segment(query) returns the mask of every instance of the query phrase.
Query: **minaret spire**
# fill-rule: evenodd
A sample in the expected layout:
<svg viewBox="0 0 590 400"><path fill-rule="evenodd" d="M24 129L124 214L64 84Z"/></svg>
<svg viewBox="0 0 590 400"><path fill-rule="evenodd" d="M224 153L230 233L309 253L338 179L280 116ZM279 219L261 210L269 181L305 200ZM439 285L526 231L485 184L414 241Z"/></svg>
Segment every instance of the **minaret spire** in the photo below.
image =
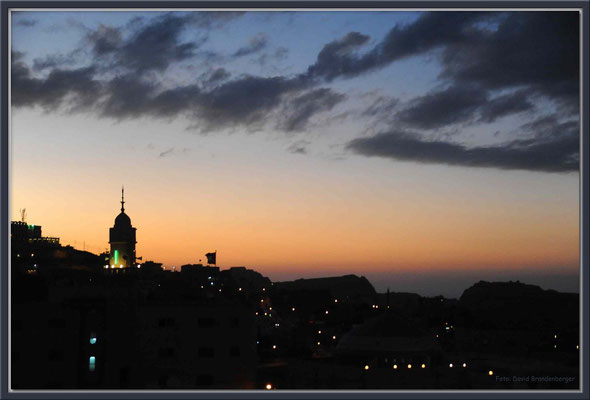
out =
<svg viewBox="0 0 590 400"><path fill-rule="evenodd" d="M121 212L124 212L124 186L122 186L122 193L121 208Z"/></svg>

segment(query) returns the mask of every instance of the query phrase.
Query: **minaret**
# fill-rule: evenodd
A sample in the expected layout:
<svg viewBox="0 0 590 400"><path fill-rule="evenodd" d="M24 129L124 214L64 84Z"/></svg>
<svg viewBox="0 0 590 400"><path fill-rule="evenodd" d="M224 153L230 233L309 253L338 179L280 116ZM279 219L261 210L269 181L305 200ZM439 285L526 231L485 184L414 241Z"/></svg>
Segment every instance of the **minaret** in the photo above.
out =
<svg viewBox="0 0 590 400"><path fill-rule="evenodd" d="M121 212L124 213L124 186L122 186L122 193L121 208Z"/></svg>
<svg viewBox="0 0 590 400"><path fill-rule="evenodd" d="M124 187L122 187L121 208L121 213L116 217L114 225L109 231L109 244L111 245L109 268L130 268L135 266L136 257L135 253L136 237L136 228L132 227L130 218L125 213L124 202Z"/></svg>

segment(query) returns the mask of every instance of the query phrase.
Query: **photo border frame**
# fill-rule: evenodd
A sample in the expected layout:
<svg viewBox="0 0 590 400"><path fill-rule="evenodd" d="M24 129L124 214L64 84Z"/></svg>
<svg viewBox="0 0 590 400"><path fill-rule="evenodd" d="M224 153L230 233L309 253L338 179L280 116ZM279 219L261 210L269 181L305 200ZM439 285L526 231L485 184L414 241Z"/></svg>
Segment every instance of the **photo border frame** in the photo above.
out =
<svg viewBox="0 0 590 400"><path fill-rule="evenodd" d="M388 399L392 398L423 399L499 399L508 398L531 399L589 399L589 352L587 346L590 342L587 312L589 308L589 284L588 255L589 239L588 221L589 186L588 158L590 141L588 107L589 78L588 73L589 57L588 40L583 40L590 37L589 26L589 1L583 1L343 1L110 1L0 1L0 33L1 37L0 88L0 179L1 183L0 216L0 377L0 399L206 399L293 399L297 398L316 399ZM345 9L350 10L403 9L553 9L576 8L581 10L580 51L580 92L580 165L580 320L580 375L581 391L550 390L410 390L284 390L276 391L254 390L44 390L23 390L11 391L8 386L8 320L9 290L8 279L9 257L9 198L10 194L9 181L9 78L9 18L11 9L136 9L213 9L248 9L262 11L266 9L307 9L314 10Z"/></svg>

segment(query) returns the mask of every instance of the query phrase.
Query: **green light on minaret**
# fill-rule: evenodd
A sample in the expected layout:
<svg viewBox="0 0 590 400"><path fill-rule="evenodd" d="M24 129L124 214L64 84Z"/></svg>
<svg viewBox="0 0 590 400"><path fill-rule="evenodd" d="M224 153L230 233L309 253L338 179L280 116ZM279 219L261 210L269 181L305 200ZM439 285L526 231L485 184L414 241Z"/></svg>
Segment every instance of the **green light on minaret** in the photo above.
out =
<svg viewBox="0 0 590 400"><path fill-rule="evenodd" d="M115 260L114 263L116 266L118 263L118 250L115 250L114 253Z"/></svg>

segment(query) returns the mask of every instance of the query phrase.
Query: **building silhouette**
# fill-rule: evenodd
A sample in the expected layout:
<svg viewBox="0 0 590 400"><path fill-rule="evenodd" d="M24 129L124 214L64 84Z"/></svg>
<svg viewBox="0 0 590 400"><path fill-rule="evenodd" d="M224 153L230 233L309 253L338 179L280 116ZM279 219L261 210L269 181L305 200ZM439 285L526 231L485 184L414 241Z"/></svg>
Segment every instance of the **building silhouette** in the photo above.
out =
<svg viewBox="0 0 590 400"><path fill-rule="evenodd" d="M224 268L185 263L179 270L164 270L160 262L146 261L136 265L136 230L125 213L123 190L120 211L110 232L111 251L98 255L59 244L59 239L42 237L40 226L14 220L11 225L11 388L17 390L76 389L303 389L574 389L579 386L579 294L561 293L518 282L479 282L464 291L460 299L429 298L410 293L378 293L365 277L353 275L274 282L258 272L242 267ZM496 377L568 377L569 381L498 381Z"/></svg>
<svg viewBox="0 0 590 400"><path fill-rule="evenodd" d="M124 188L122 188L121 213L115 218L115 222L113 227L109 229L109 235L110 253L109 264L110 268L128 268L135 267L136 257L135 249L136 243L136 228L132 227L130 217L125 213L124 204Z"/></svg>

